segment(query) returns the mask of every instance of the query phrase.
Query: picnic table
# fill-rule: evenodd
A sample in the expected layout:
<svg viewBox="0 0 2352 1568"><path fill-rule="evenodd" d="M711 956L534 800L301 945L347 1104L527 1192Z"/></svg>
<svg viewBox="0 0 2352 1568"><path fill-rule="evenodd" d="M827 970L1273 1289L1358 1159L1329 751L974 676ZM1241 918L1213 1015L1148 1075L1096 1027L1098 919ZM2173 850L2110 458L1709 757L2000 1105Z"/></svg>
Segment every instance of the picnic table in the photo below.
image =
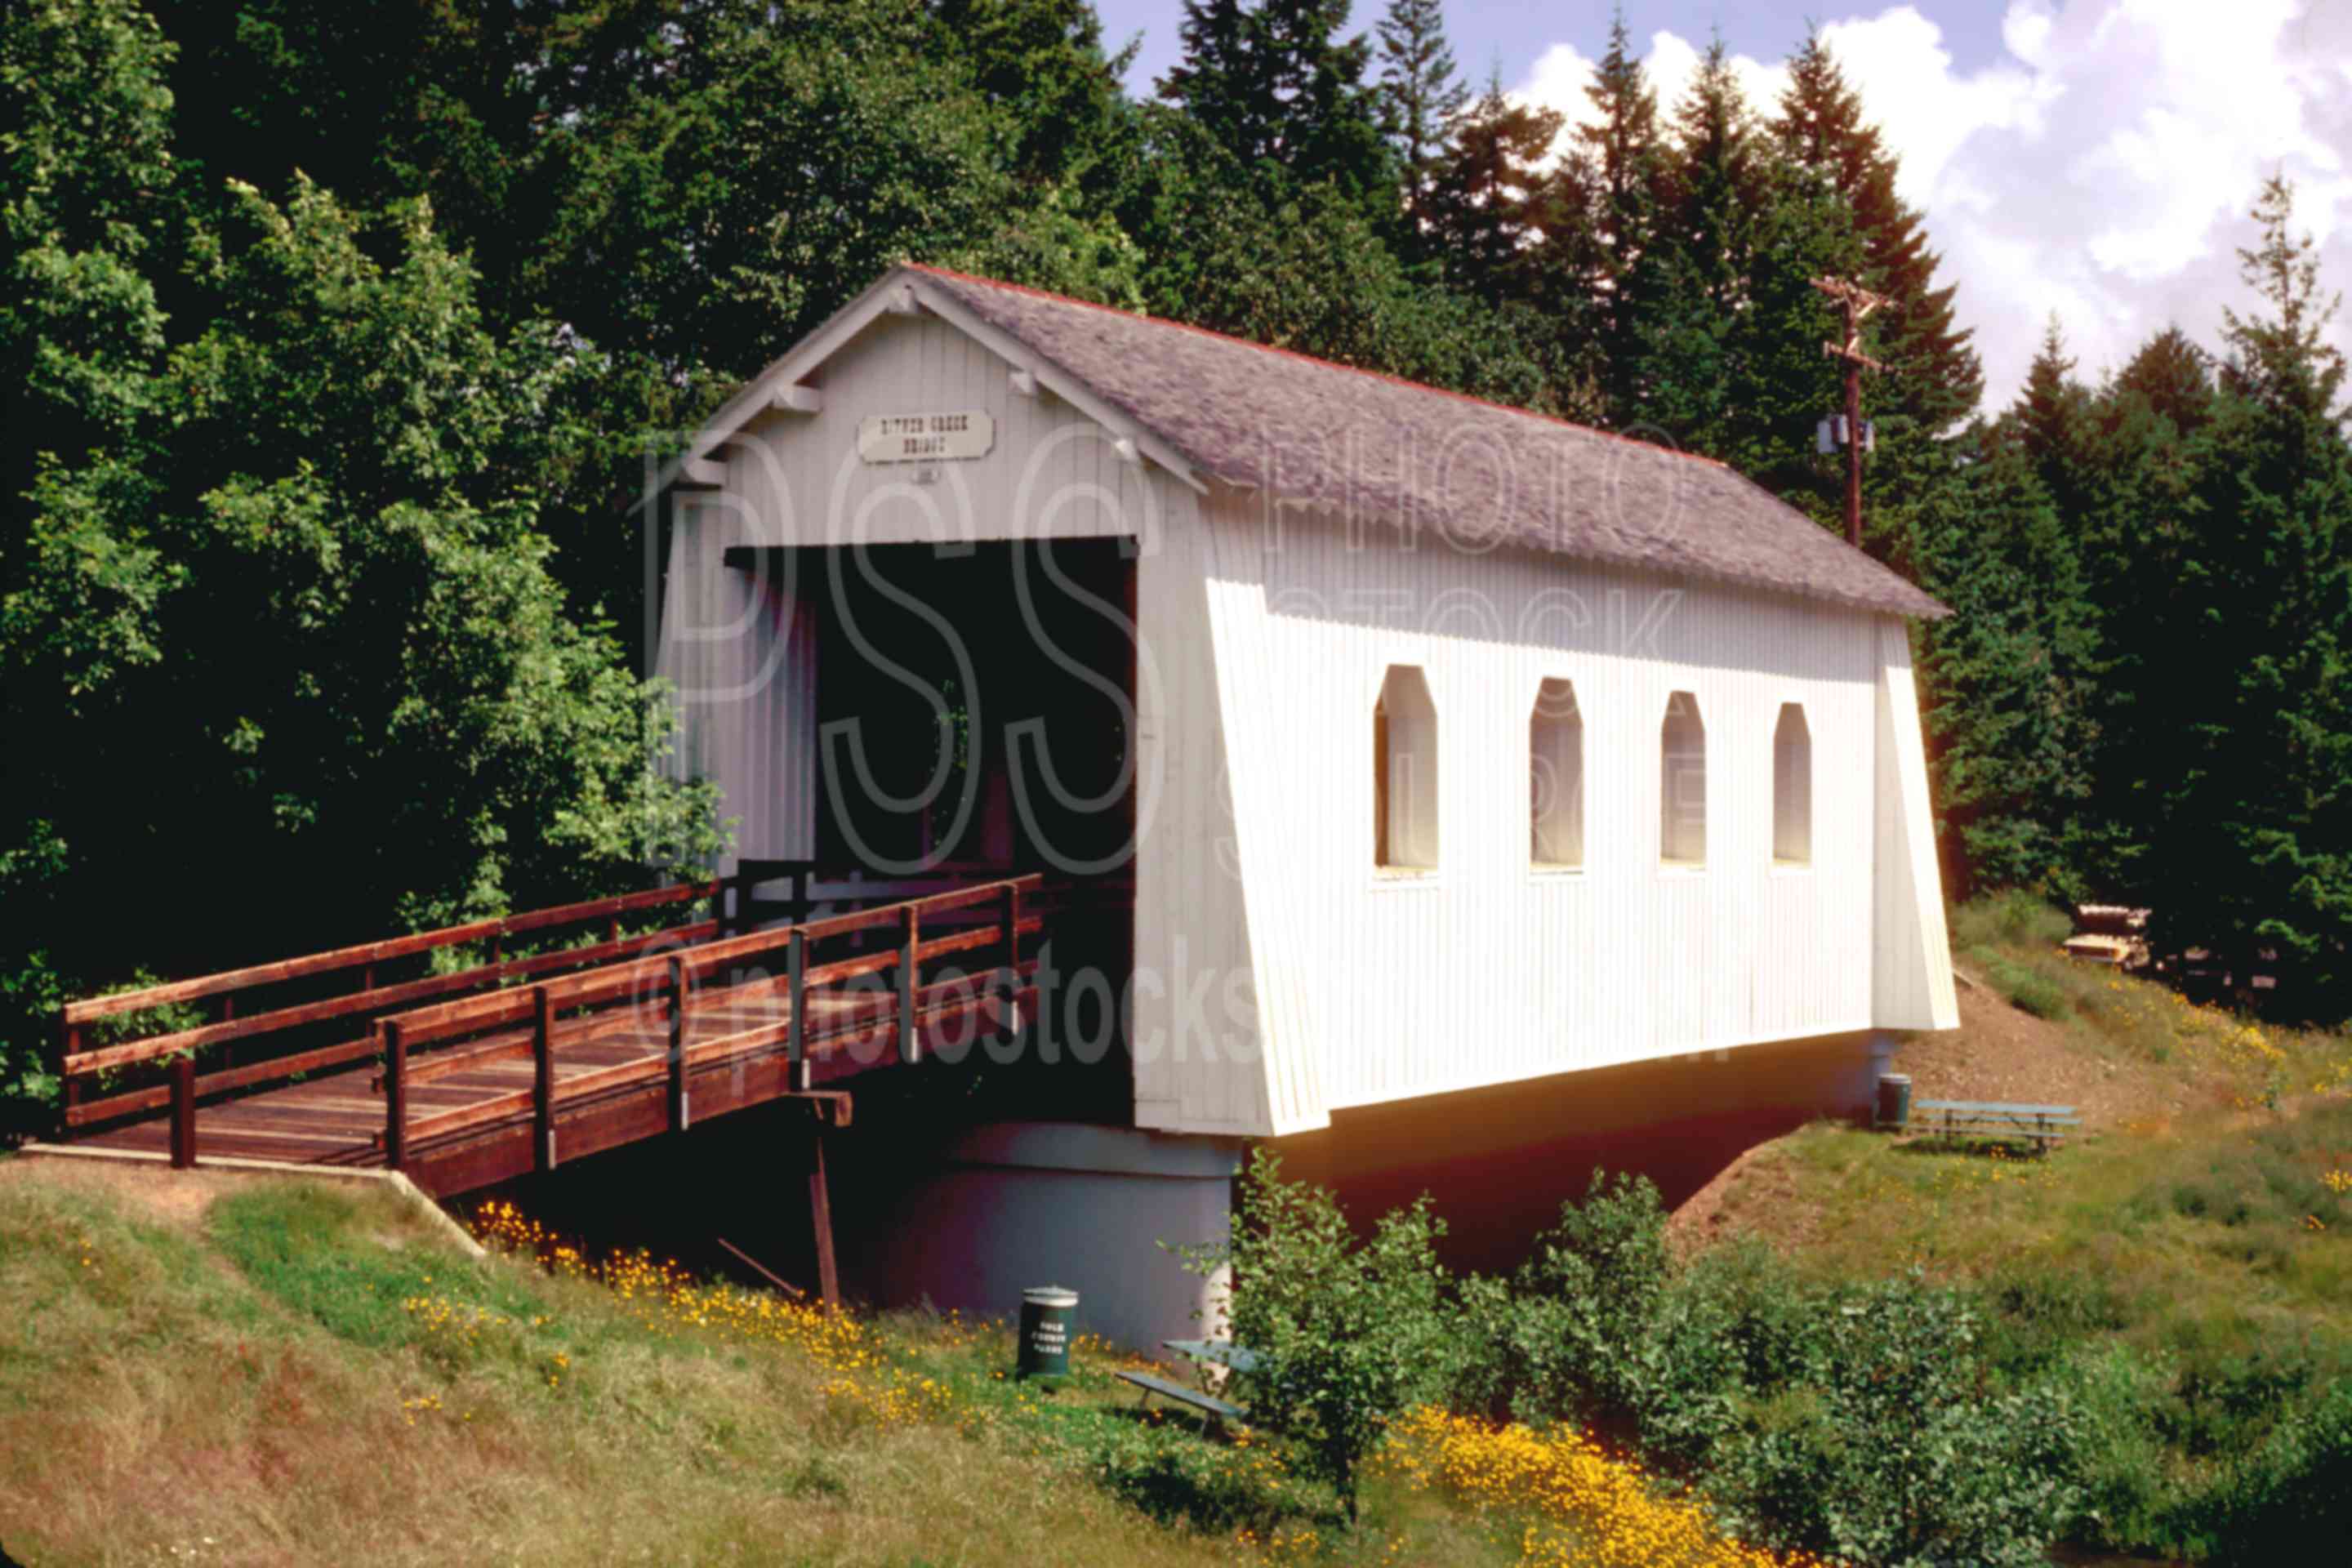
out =
<svg viewBox="0 0 2352 1568"><path fill-rule="evenodd" d="M1935 1135L2028 1138L2043 1152L2083 1126L2074 1106L1934 1100L1919 1100L1912 1102L1915 1128Z"/></svg>
<svg viewBox="0 0 2352 1568"><path fill-rule="evenodd" d="M1114 1375L1143 1390L1139 1408L1145 1407L1154 1394L1201 1410L1216 1421L1247 1422L1247 1410L1208 1393L1152 1373L1137 1371L1119 1371ZM1163 1348L1206 1365L1221 1365L1234 1373L1245 1375L1262 1364L1262 1358L1245 1347L1222 1341L1192 1341L1164 1340Z"/></svg>

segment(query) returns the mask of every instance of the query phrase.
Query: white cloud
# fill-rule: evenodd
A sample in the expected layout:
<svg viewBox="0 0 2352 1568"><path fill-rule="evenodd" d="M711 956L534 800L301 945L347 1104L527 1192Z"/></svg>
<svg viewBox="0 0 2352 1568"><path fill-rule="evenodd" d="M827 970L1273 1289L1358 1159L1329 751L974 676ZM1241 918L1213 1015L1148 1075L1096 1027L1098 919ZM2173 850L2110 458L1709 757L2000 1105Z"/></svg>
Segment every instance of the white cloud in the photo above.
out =
<svg viewBox="0 0 2352 1568"><path fill-rule="evenodd" d="M1994 407L2014 395L2053 309L2088 375L2118 366L2152 333L2174 322L2212 346L2223 305L2248 306L2235 252L2254 238L2248 213L2263 176L2282 168L2297 185L2297 225L2321 240L2325 281L2352 289L2352 5L2321 0L2011 0L2001 23L2004 58L1969 71L1956 69L1937 23L1915 4L1828 21L1821 30L1902 162L1901 191L1926 213L1963 322L1975 328ZM1541 54L1514 93L1589 121L1590 60L1564 43ZM1685 89L1699 57L1693 41L1661 31L1644 58L1664 105ZM1740 57L1734 64L1752 101L1769 109L1786 79L1783 67ZM2337 321L2337 340L2352 352L2352 321Z"/></svg>

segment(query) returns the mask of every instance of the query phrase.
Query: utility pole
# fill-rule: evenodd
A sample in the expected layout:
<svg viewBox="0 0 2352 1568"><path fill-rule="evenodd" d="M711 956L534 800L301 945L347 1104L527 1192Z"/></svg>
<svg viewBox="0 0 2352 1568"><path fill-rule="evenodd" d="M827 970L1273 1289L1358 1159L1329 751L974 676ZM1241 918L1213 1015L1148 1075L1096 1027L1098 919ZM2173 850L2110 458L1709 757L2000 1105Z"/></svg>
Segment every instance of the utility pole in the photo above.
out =
<svg viewBox="0 0 2352 1568"><path fill-rule="evenodd" d="M1861 353L1860 323L1874 310L1893 302L1846 280L1817 277L1811 286L1843 305L1845 320L1844 343L1823 342L1824 356L1843 362L1845 401L1844 424L1847 458L1846 526L1848 542L1859 549L1862 542L1861 511L1861 468L1863 429L1860 414L1860 375L1864 366L1885 374L1886 365Z"/></svg>

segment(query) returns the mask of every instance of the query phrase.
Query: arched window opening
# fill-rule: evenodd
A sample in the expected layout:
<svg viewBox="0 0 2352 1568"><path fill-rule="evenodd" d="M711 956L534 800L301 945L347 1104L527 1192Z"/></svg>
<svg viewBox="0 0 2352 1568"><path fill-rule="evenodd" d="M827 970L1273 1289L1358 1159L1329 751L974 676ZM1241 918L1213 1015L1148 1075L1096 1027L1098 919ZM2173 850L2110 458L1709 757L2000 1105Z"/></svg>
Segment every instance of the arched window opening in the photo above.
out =
<svg viewBox="0 0 2352 1568"><path fill-rule="evenodd" d="M1417 666L1391 666L1374 709L1375 865L1385 871L1427 871L1439 866L1437 718L1423 673Z"/></svg>
<svg viewBox="0 0 2352 1568"><path fill-rule="evenodd" d="M1791 702L1781 705L1774 738L1773 853L1776 863L1800 865L1811 862L1811 766L1809 728L1801 704Z"/></svg>
<svg viewBox="0 0 2352 1568"><path fill-rule="evenodd" d="M1661 860L1668 865L1696 867L1706 863L1706 735L1695 693L1676 691L1670 694L1662 728Z"/></svg>
<svg viewBox="0 0 2352 1568"><path fill-rule="evenodd" d="M1571 681L1545 678L1538 687L1529 721L1531 829L1530 859L1538 869L1576 869L1583 865L1583 724Z"/></svg>

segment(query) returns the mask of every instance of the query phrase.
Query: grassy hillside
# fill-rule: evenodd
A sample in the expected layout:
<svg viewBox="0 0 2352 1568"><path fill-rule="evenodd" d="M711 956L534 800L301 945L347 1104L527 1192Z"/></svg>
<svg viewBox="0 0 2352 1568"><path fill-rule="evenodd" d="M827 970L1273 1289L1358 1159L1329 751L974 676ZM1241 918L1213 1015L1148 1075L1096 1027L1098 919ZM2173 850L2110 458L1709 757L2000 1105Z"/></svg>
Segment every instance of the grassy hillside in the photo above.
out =
<svg viewBox="0 0 2352 1568"><path fill-rule="evenodd" d="M2069 1366L2104 1445L2098 1524L2113 1546L2200 1551L2210 1509L2249 1481L2242 1468L2352 1377L2352 1039L2340 1033L2281 1028L2186 1001L2163 986L2066 959L2053 949L2065 922L2020 905L1963 910L1954 925L1964 977L1960 1031L1911 1041L1896 1057L1922 1096L2074 1103L2084 1107L2089 1133L2043 1158L1820 1124L1755 1150L1677 1215L1685 1249L1759 1237L1803 1276L1826 1281L1876 1278L1909 1270L1979 1293L1995 1361L2012 1371Z"/></svg>
<svg viewBox="0 0 2352 1568"><path fill-rule="evenodd" d="M509 1212L486 1226L495 1256L470 1259L412 1211L373 1190L0 1159L0 1544L25 1563L602 1563L1185 1564L1254 1560L1405 1563L1771 1563L1723 1540L1688 1503L1566 1433L1541 1435L1429 1415L1412 1422L1367 1491L1364 1526L1340 1531L1330 1494L1293 1478L1276 1444L1213 1440L1179 1417L1139 1417L1104 1347L1081 1344L1076 1378L1052 1392L1007 1379L1013 1347L1003 1328L924 1318L848 1320L762 1294L689 1280L644 1257L593 1268Z"/></svg>

